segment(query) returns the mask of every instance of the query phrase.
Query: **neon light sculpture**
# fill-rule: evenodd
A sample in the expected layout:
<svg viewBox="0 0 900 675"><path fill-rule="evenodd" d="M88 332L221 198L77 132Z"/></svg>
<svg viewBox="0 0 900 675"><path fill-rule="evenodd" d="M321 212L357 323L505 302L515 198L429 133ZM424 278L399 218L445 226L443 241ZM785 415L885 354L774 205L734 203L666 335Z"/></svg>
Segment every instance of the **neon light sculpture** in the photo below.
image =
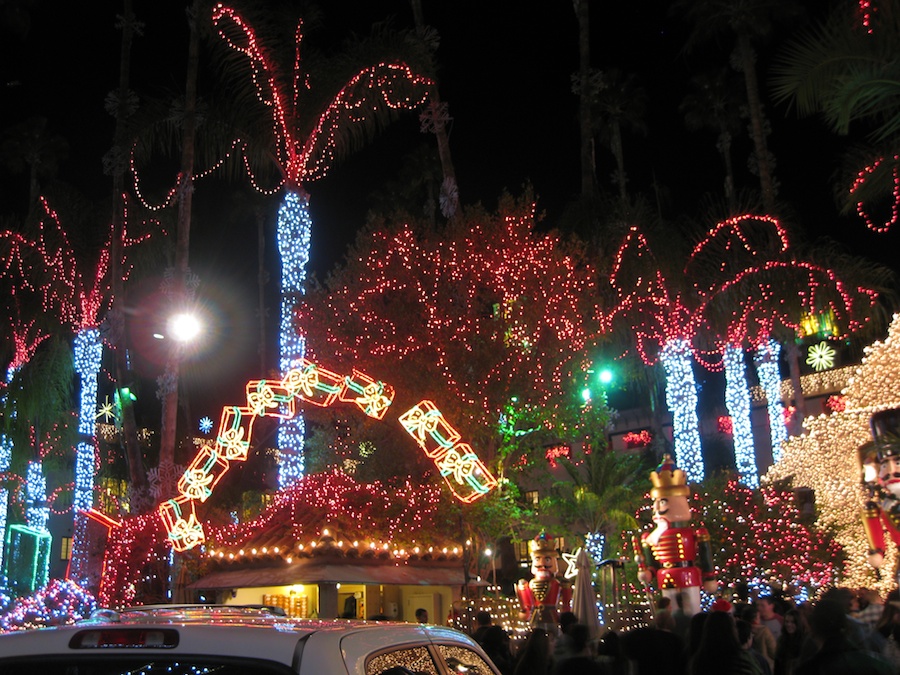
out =
<svg viewBox="0 0 900 675"><path fill-rule="evenodd" d="M467 443L459 443L461 436L445 419L433 402L424 400L398 418L404 428L414 439L429 458L433 460L454 496L464 503L470 503L489 492L498 483Z"/></svg>
<svg viewBox="0 0 900 675"><path fill-rule="evenodd" d="M413 109L426 101L431 81L414 74L404 63L380 63L361 70L349 80L322 112L301 110L303 90L309 81L301 70L300 47L303 24L299 22L295 32L295 54L290 78L283 77L258 40L254 29L234 10L218 3L213 10L212 21L220 36L228 46L247 58L260 102L272 111L274 155L284 180L285 190L284 200L278 214L277 237L281 261L280 369L283 374L297 367L305 357L305 335L295 324L293 310L304 290L309 253L311 222L308 207L309 197L303 186L326 175L335 156L338 130L348 126L367 123L382 109ZM278 443L281 454L278 484L283 488L304 474L303 449L305 430L302 416L297 415L279 420ZM305 137L301 135L300 128L312 129Z"/></svg>
<svg viewBox="0 0 900 675"><path fill-rule="evenodd" d="M196 504L206 502L232 462L247 460L254 421L262 416L289 419L297 414L296 400L323 407L339 402L352 403L370 417L382 420L393 399L394 388L354 369L352 376L342 376L301 358L299 367L289 371L281 381L253 380L246 385L247 407L229 406L224 408L215 443L203 445L177 484L179 496L160 504L159 512L173 549L183 551L201 544L205 538L203 527L197 515ZM434 463L454 496L464 503L470 503L483 496L497 485L497 481L468 444L461 442L461 436L444 418L432 401L422 401L399 417L400 422Z"/></svg>

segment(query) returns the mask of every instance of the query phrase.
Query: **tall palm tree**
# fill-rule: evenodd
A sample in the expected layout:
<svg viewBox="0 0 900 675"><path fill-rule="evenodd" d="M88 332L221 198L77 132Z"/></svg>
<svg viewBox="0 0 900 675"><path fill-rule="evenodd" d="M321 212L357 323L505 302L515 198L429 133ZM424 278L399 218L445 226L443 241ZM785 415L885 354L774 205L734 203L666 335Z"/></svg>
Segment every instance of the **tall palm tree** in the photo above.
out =
<svg viewBox="0 0 900 675"><path fill-rule="evenodd" d="M300 51L304 23L299 23L294 33L294 54L291 68L286 76L270 51L265 48L248 22L233 9L218 4L213 12L213 23L224 42L248 62L258 99L270 114L272 155L281 173L285 193L278 216L277 237L281 261L280 371L286 373L302 364L305 352L305 338L294 322L294 308L304 292L311 231L308 194L305 186L326 174L335 160L349 150L362 133L373 130L397 110L414 108L424 102L433 89L431 81L416 74L402 61L383 61L356 71L336 89L327 90L327 99L315 96L315 88L302 86L322 73L301 71ZM305 429L302 416L279 421L278 444L281 454L279 485L286 486L304 474L303 447Z"/></svg>
<svg viewBox="0 0 900 675"><path fill-rule="evenodd" d="M195 150L195 138L198 111L197 81L200 63L200 30L198 24L201 19L201 0L194 0L187 13L190 30L184 103L180 118L181 148L177 212L177 224L174 266L172 277L171 299L175 312L191 312L194 286L189 267L189 249L192 209ZM170 475L175 465L175 451L179 387L179 377L180 345L175 341L162 379L163 411L160 435L160 452L159 457L160 475ZM164 486L171 490L174 485Z"/></svg>
<svg viewBox="0 0 900 675"><path fill-rule="evenodd" d="M110 261L111 305L104 321L106 341L112 346L115 360L114 370L117 388L128 386L127 375L129 370L125 340L124 284L123 263L126 238L126 219L125 180L128 163L130 140L129 125L137 107L137 98L129 87L130 77L131 50L135 33L139 31L140 26L132 8L132 0L124 0L120 23L122 34L120 46L119 79L117 87L110 95L108 108L115 120L113 145L104 158L104 168L112 180L112 209L111 220L113 235L111 240ZM138 512L150 505L148 486L133 407L128 397L122 397L122 439L132 496L140 497L132 500L131 508Z"/></svg>
<svg viewBox="0 0 900 675"><path fill-rule="evenodd" d="M28 212L36 208L41 189L41 180L54 177L60 163L68 157L69 147L68 142L61 136L50 131L47 127L47 118L38 117L29 119L6 130L0 143L0 158L14 172L28 170Z"/></svg>
<svg viewBox="0 0 900 675"><path fill-rule="evenodd" d="M777 187L774 175L774 160L768 148L765 116L757 71L757 55L753 46L772 36L777 23L790 21L801 15L800 5L792 0L680 0L672 7L672 12L684 16L694 27L689 39L688 48L705 41L727 37L734 40L734 60L743 75L750 118L750 130L755 150L755 164L758 171L764 207L768 213L775 213Z"/></svg>
<svg viewBox="0 0 900 675"><path fill-rule="evenodd" d="M410 0L416 28L416 34L429 58L429 68L425 72L435 83L431 89L429 106L422 114L423 127L433 132L436 136L439 156L444 178L441 188L440 202L442 214L451 221L458 222L460 218L459 209L460 203L455 168L451 156L447 126L450 121L447 104L441 102L437 84L436 71L433 60L439 38L434 30L425 24L421 0Z"/></svg>
<svg viewBox="0 0 900 675"><path fill-rule="evenodd" d="M621 203L626 204L628 200L624 153L623 132L628 131L640 133L647 133L644 121L647 97L646 91L639 85L636 76L614 68L600 73L602 83L591 103L594 131L608 147L615 158L616 164L613 181L617 187Z"/></svg>
<svg viewBox="0 0 900 675"><path fill-rule="evenodd" d="M680 107L687 128L692 131L711 130L716 134L716 148L722 157L725 170L724 195L730 212L737 213L737 195L735 189L732 149L733 141L743 130L733 79L728 76L728 71L722 69L715 72L706 73L693 77L690 82L691 91L683 100Z"/></svg>

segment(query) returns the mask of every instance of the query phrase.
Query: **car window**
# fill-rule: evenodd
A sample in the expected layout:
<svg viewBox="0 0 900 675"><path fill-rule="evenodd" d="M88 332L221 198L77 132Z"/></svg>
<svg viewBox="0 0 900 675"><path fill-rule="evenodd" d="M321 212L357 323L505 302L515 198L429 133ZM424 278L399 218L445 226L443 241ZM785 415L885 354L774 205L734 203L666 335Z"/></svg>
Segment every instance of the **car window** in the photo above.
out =
<svg viewBox="0 0 900 675"><path fill-rule="evenodd" d="M494 671L488 663L479 655L475 652L462 646L438 644L437 647L439 652L447 664L448 670L453 673L467 673L471 675L494 675Z"/></svg>
<svg viewBox="0 0 900 675"><path fill-rule="evenodd" d="M366 675L381 675L394 668L411 673L426 675L438 675L438 670L427 648L423 646L408 648L398 649L381 653L369 659L366 665Z"/></svg>

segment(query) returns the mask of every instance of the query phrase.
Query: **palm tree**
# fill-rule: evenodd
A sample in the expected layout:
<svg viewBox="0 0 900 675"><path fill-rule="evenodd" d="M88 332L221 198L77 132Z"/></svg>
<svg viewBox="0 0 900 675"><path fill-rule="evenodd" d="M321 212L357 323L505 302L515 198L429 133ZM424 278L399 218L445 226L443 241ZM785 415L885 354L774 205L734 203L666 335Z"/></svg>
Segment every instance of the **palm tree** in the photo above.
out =
<svg viewBox="0 0 900 675"><path fill-rule="evenodd" d="M583 460L577 463L567 458L559 458L559 463L564 467L568 479L554 483L551 494L540 508L541 512L557 515L572 528L584 534L603 535L607 543L615 541L615 535L623 531L636 529L638 525L635 515L642 500L643 491L637 487L648 468L640 455L617 453L602 443L592 446L583 456Z"/></svg>
<svg viewBox="0 0 900 675"><path fill-rule="evenodd" d="M179 120L181 135L181 167L179 175L177 226L171 297L175 312L190 312L194 287L188 263L192 208L195 147L195 135L197 124L197 81L199 69L200 34L199 27L201 0L194 0L188 12L190 31L188 51L186 83L183 109ZM175 449L178 405L180 345L176 343L166 366L166 372L162 379L163 411L160 435L160 447L159 462L161 475L170 475L175 465ZM175 486L163 486L170 489Z"/></svg>
<svg viewBox="0 0 900 675"><path fill-rule="evenodd" d="M732 144L735 137L740 134L743 130L733 79L728 76L728 72L723 69L718 71L699 75L691 79L692 92L685 96L680 107L687 128L692 131L710 130L716 133L716 147L723 160L725 171L724 194L730 212L737 213L737 196L735 191L734 172L732 156Z"/></svg>
<svg viewBox="0 0 900 675"><path fill-rule="evenodd" d="M437 85L436 68L433 63L433 57L437 47L438 36L433 29L425 25L421 0L410 0L416 27L416 34L429 58L429 67L426 73L435 83L431 90L429 106L422 114L423 127L433 132L436 136L439 156L444 178L441 188L440 202L442 214L451 221L458 222L460 217L458 186L455 170L450 151L447 124L451 119L447 110L447 104L441 102Z"/></svg>
<svg viewBox="0 0 900 675"><path fill-rule="evenodd" d="M868 147L856 148L847 158L852 167L840 189L846 212L855 209L868 221L869 228L884 231L896 222L896 215L881 227L873 223L863 205L886 197L896 205L898 197L896 188L900 149L900 71L896 57L900 44L900 1L879 2L869 25L851 14L856 8L838 7L819 23L799 33L779 55L773 67L773 93L776 101L786 103L801 116L819 113L836 134L847 135L853 127L867 135Z"/></svg>
<svg viewBox="0 0 900 675"><path fill-rule="evenodd" d="M139 25L132 9L132 0L124 0L120 26L122 30L118 86L110 95L110 111L115 120L113 145L104 158L104 165L112 180L112 205L111 223L113 232L110 254L110 277L112 301L105 319L106 339L113 349L115 360L115 379L119 388L127 386L127 374L129 370L125 340L125 313L121 306L125 302L123 264L126 226L125 178L128 165L130 139L129 126L138 102L129 85L132 41ZM122 436L132 495L141 497L132 501L131 508L138 511L149 504L148 484L139 443L134 409L127 397L122 398Z"/></svg>
<svg viewBox="0 0 900 675"><path fill-rule="evenodd" d="M28 204L29 212L36 207L41 190L41 180L54 177L60 163L68 157L69 145L63 137L48 131L46 118L39 117L29 119L6 130L0 146L0 159L14 172L27 170L29 179Z"/></svg>
<svg viewBox="0 0 900 675"><path fill-rule="evenodd" d="M646 92L637 82L636 75L623 73L616 68L600 73L602 85L598 88L592 102L594 130L609 148L616 161L616 169L613 175L613 182L617 186L620 199L623 205L628 203L627 182L624 157L623 134L626 130L643 134L647 131L643 119L645 114L647 97Z"/></svg>
<svg viewBox="0 0 900 675"><path fill-rule="evenodd" d="M302 21L297 26L292 70L289 77L284 77L276 61L257 38L255 30L233 9L218 4L213 12L213 24L226 44L249 62L258 98L269 111L272 131L272 155L281 173L285 192L278 216L277 237L281 261L280 372L285 373L301 365L305 352L305 338L294 323L293 308L303 295L309 254L311 226L306 185L326 174L335 160L351 148L353 140L359 140L361 132L372 131L394 111L413 108L424 102L433 89L431 81L414 73L406 64L399 61L386 61L358 70L323 103L317 101L313 90L298 86L306 78L301 70L300 43L303 33ZM281 453L278 484L285 486L302 476L304 468L302 452L305 432L302 416L279 421L278 443Z"/></svg>
<svg viewBox="0 0 900 675"><path fill-rule="evenodd" d="M764 207L768 213L774 213L777 188L774 176L774 160L769 151L766 139L766 121L757 73L757 57L753 45L771 36L777 23L797 18L801 12L798 4L789 0L680 0L673 7L672 12L684 16L694 27L688 43L689 48L700 42L727 36L734 39L734 60L744 77L746 94L750 118L750 129L755 151L755 163L758 170Z"/></svg>

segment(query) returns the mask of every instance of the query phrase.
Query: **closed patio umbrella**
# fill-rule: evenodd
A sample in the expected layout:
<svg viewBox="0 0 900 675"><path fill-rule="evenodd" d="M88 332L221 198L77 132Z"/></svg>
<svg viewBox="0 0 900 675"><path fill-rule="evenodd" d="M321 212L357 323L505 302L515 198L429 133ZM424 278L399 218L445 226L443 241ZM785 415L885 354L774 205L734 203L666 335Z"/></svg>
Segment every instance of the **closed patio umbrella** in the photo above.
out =
<svg viewBox="0 0 900 675"><path fill-rule="evenodd" d="M592 580L593 562L587 551L583 548L579 548L575 554L575 565L577 572L575 579L572 610L578 619L579 623L587 625L592 640L598 636L601 627L598 616L597 599Z"/></svg>

